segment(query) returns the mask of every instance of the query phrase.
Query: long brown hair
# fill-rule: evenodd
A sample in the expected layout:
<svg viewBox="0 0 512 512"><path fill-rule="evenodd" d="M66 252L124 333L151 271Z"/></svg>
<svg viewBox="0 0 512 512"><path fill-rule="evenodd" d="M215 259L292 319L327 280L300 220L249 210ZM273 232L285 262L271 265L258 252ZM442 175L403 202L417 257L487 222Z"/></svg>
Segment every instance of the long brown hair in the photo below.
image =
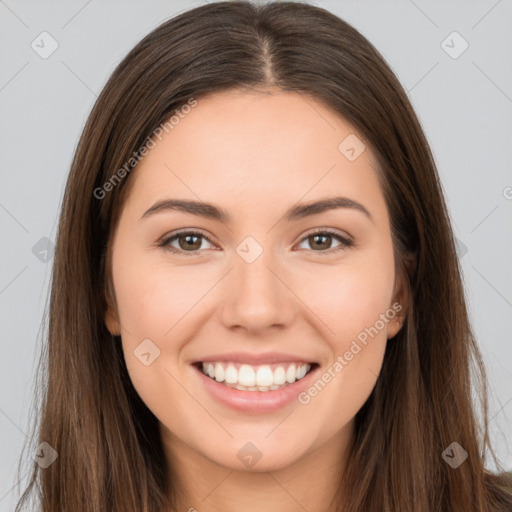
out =
<svg viewBox="0 0 512 512"><path fill-rule="evenodd" d="M453 234L434 161L418 120L401 85L380 54L356 29L326 10L303 3L279 2L260 5L237 1L205 4L164 22L135 46L116 68L93 107L75 153L64 196L57 237L49 309L48 342L42 354L40 371L38 443L46 442L58 452L58 459L45 469L34 463L29 484L18 504L18 512L37 486L42 512L155 512L174 506L173 473L165 459L157 421L133 388L125 365L119 337L110 335L105 325L110 267L107 261L111 239L130 181L130 169L118 173L154 131L192 98L199 100L206 94L231 88L257 90L272 88L309 94L327 105L354 126L371 147L379 162L381 181L390 215L397 270L407 283L410 300L404 327L387 347L383 367L373 392L356 417L356 433L349 461L333 510L365 511L489 511L512 510L512 498L503 475L491 474L484 466L490 447L487 430L487 405L484 370L468 318ZM444 461L441 453L456 441L469 456L456 470ZM408 271L404 262L409 255L415 256L415 265ZM475 381L480 404L473 404L471 397ZM484 421L477 422L478 411Z"/></svg>

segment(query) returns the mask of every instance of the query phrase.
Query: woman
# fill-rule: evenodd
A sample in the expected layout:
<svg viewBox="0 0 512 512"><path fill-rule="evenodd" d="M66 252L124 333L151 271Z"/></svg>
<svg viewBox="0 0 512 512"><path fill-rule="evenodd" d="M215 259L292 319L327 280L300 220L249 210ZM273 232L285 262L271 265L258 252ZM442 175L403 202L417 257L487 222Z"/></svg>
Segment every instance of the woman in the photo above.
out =
<svg viewBox="0 0 512 512"><path fill-rule="evenodd" d="M52 463L35 465L26 498L39 481L43 511L279 510L338 511L511 511L512 497L507 479L484 469L489 445L486 420L480 430L471 398L471 364L475 361L484 420L487 411L484 371L468 319L452 231L432 155L406 94L380 54L354 28L325 10L305 4L281 2L258 6L244 1L208 4L172 18L145 37L117 67L94 106L76 151L63 202L54 262L48 345L48 370L38 435L43 451L56 450Z"/></svg>

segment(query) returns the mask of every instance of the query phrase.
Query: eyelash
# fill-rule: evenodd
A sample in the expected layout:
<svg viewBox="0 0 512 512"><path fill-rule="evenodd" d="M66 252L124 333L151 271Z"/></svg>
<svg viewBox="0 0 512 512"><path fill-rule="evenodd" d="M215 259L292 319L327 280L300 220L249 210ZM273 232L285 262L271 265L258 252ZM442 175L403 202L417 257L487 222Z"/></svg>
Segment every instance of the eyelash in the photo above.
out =
<svg viewBox="0 0 512 512"><path fill-rule="evenodd" d="M354 242L348 238L342 237L337 231L327 228L321 229L309 233L300 240L299 244L308 238L317 235L327 234L332 236L342 243L340 245L332 249L328 249L324 251L311 251L319 254L323 255L321 256L336 253L341 250L345 250L353 246ZM199 251L184 251L171 246L169 244L180 237L186 235L191 235L200 237L206 239L210 244L215 245L208 236L200 232L183 230L168 237L159 242L158 246L173 253L188 256L192 256L197 255Z"/></svg>

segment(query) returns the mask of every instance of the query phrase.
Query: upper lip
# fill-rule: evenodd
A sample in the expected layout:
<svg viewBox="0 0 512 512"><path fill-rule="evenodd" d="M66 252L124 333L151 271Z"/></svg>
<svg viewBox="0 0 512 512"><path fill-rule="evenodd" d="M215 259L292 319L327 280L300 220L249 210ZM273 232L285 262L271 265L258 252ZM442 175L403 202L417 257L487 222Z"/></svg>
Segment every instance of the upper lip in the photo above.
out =
<svg viewBox="0 0 512 512"><path fill-rule="evenodd" d="M244 363L252 365L258 365L271 364L283 362L314 363L311 359L301 357L291 354L276 352L270 352L255 354L236 352L229 352L231 353L216 354L204 357L199 360L195 361L195 363L208 362L220 362L224 361L229 362Z"/></svg>

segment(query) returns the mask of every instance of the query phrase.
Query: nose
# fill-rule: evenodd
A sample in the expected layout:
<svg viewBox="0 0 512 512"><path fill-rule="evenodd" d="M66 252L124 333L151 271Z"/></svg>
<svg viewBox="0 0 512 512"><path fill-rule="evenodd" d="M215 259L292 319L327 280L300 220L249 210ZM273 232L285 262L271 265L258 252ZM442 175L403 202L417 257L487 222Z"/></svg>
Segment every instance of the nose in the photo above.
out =
<svg viewBox="0 0 512 512"><path fill-rule="evenodd" d="M262 334L267 330L282 329L290 325L296 313L296 307L297 298L287 284L286 273L275 257L273 258L270 250L265 250L256 260L249 263L237 254L233 254L233 270L228 274L220 311L221 320L224 326L232 330L235 329L244 330L252 334Z"/></svg>

